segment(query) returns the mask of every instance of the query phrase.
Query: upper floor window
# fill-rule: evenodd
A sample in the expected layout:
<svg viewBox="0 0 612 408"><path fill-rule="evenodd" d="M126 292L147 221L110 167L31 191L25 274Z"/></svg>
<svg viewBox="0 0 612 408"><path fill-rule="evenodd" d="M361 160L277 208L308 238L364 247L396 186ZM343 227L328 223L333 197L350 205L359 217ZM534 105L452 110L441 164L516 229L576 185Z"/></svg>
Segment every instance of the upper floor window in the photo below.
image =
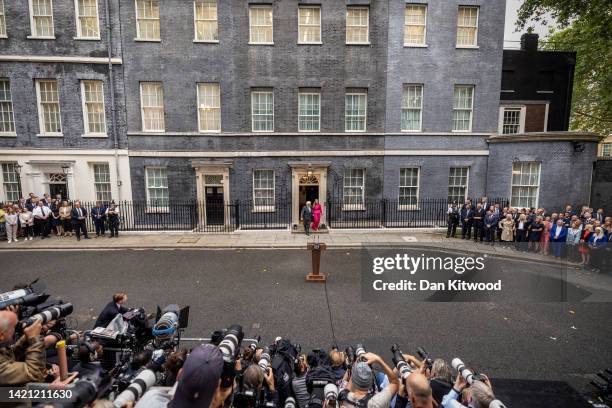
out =
<svg viewBox="0 0 612 408"><path fill-rule="evenodd" d="M366 132L367 112L367 92L350 92L345 94L345 132Z"/></svg>
<svg viewBox="0 0 612 408"><path fill-rule="evenodd" d="M474 85L458 85L454 87L453 110L453 126L452 130L458 132L470 132L472 128L472 119L473 101Z"/></svg>
<svg viewBox="0 0 612 408"><path fill-rule="evenodd" d="M346 16L346 44L369 44L369 7L347 7Z"/></svg>
<svg viewBox="0 0 612 408"><path fill-rule="evenodd" d="M458 10L457 27L457 39L456 43L457 47L477 47L478 22L479 8L472 6L459 6Z"/></svg>
<svg viewBox="0 0 612 408"><path fill-rule="evenodd" d="M272 6L264 5L259 5L255 6L249 6L249 13L250 35L249 44L273 44L273 13Z"/></svg>
<svg viewBox="0 0 612 408"><path fill-rule="evenodd" d="M316 132L320 131L320 93L316 92L303 91L299 93L298 109L299 113L298 122L298 130L302 132Z"/></svg>
<svg viewBox="0 0 612 408"><path fill-rule="evenodd" d="M540 162L514 162L512 168L512 179L511 200L510 204L512 207L527 208L537 208L540 182Z"/></svg>
<svg viewBox="0 0 612 408"><path fill-rule="evenodd" d="M15 128L13 108L12 98L10 86L10 81L7 79L0 79L0 134L12 134L15 132Z"/></svg>
<svg viewBox="0 0 612 408"><path fill-rule="evenodd" d="M220 88L218 83L199 83L197 88L198 106L198 120L200 132L217 132L221 131L221 119L220 96Z"/></svg>
<svg viewBox="0 0 612 408"><path fill-rule="evenodd" d="M77 30L77 38L82 39L99 39L100 37L98 10L97 0L76 0L76 12L77 20L76 18Z"/></svg>
<svg viewBox="0 0 612 408"><path fill-rule="evenodd" d="M274 211L275 205L275 177L274 170L268 169L257 169L253 171L253 202L255 211Z"/></svg>
<svg viewBox="0 0 612 408"><path fill-rule="evenodd" d="M48 136L62 136L62 131L61 118L59 97L58 88L58 84L56 80L36 80L36 86L40 134Z"/></svg>
<svg viewBox="0 0 612 408"><path fill-rule="evenodd" d="M607 143L602 143L601 148L601 156L605 157L609 157L612 156L612 143L606 142Z"/></svg>
<svg viewBox="0 0 612 408"><path fill-rule="evenodd" d="M110 167L108 163L93 163L94 183L94 187L96 199L97 201L108 202L112 200L111 182L110 175Z"/></svg>
<svg viewBox="0 0 612 408"><path fill-rule="evenodd" d="M525 113L526 109L523 107L500 107L500 125L499 133L504 134L515 134L524 132L525 117Z"/></svg>
<svg viewBox="0 0 612 408"><path fill-rule="evenodd" d="M407 209L416 207L418 203L419 191L419 167L410 167L408 168L401 168L400 171L399 198L399 203L400 209Z"/></svg>
<svg viewBox="0 0 612 408"><path fill-rule="evenodd" d="M298 44L321 44L321 10L320 6L300 6L298 9Z"/></svg>
<svg viewBox="0 0 612 408"><path fill-rule="evenodd" d="M54 38L53 15L53 9L52 0L30 0L30 13L31 33L31 37L40 38Z"/></svg>
<svg viewBox="0 0 612 408"><path fill-rule="evenodd" d="M344 170L343 183L343 210L360 210L364 209L365 172L365 169L361 168L348 168Z"/></svg>
<svg viewBox="0 0 612 408"><path fill-rule="evenodd" d="M160 15L159 0L136 0L136 13L137 39L139 40L160 41Z"/></svg>
<svg viewBox="0 0 612 408"><path fill-rule="evenodd" d="M99 80L87 80L81 82L81 87L83 106L84 125L85 135L101 135L106 136L106 124L104 102L103 82Z"/></svg>
<svg viewBox="0 0 612 408"><path fill-rule="evenodd" d="M403 131L408 131L417 132L422 130L422 107L423 85L418 85L408 84L403 86L401 129Z"/></svg>
<svg viewBox="0 0 612 408"><path fill-rule="evenodd" d="M272 90L264 90L262 91L252 91L251 94L252 122L252 132L274 132L274 99Z"/></svg>
<svg viewBox="0 0 612 408"><path fill-rule="evenodd" d="M427 5L423 4L407 4L405 11L405 20L404 43L405 46L421 46L425 45L426 33L426 17Z"/></svg>
<svg viewBox="0 0 612 408"><path fill-rule="evenodd" d="M4 7L4 0L0 0L0 38L5 38L7 37L6 26L5 16Z"/></svg>
<svg viewBox="0 0 612 408"><path fill-rule="evenodd" d="M218 34L217 0L197 0L194 2L195 36L195 41L210 42L218 42L219 39Z"/></svg>
<svg viewBox="0 0 612 408"><path fill-rule="evenodd" d="M163 91L163 87L161 82L140 82L141 98L141 104L142 126L143 131L159 131L163 132L165 129Z"/></svg>

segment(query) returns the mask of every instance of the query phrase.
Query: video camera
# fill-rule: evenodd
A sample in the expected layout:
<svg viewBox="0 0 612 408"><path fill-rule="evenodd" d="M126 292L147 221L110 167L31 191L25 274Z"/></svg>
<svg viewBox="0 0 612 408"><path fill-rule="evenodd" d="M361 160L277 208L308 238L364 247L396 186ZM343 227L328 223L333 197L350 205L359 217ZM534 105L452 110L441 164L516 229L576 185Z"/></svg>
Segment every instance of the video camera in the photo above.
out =
<svg viewBox="0 0 612 408"><path fill-rule="evenodd" d="M35 308L38 305L47 301L49 295L43 292L45 286L38 282L38 277L37 279L21 288L0 294L0 310L2 310L12 306L19 306L19 314L18 312L19 321L29 317L33 314L37 312Z"/></svg>
<svg viewBox="0 0 612 408"><path fill-rule="evenodd" d="M481 374L477 374L473 373L470 369L466 367L462 360L458 358L454 358L451 363L452 367L464 378L469 385L471 385L476 381L485 381L487 377ZM495 399L489 404L489 408L506 408L504 404L500 400Z"/></svg>

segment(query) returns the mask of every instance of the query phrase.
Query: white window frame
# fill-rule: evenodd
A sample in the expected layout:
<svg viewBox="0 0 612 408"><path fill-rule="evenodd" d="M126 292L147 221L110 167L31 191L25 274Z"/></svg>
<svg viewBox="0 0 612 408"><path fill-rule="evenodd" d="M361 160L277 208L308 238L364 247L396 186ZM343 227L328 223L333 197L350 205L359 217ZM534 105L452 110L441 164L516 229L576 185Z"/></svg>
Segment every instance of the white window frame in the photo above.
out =
<svg viewBox="0 0 612 408"><path fill-rule="evenodd" d="M270 5L249 5L249 40L248 45L274 45L274 16L273 7L270 3ZM252 12L255 9L270 9L272 16L270 25L272 41L267 42L265 41L256 41L258 42L253 41L253 33ZM262 26L258 25L257 27L269 27L267 26Z"/></svg>
<svg viewBox="0 0 612 408"><path fill-rule="evenodd" d="M409 107L404 106L404 93L408 88L413 87L420 87L420 98L419 117L419 128L414 130L410 129L405 129L403 126L403 121L400 116L400 126L402 132L411 133L417 133L422 132L423 126L423 102L424 88L423 84L403 84L402 89L402 97L401 116L403 116L404 110L417 110L417 108Z"/></svg>
<svg viewBox="0 0 612 408"><path fill-rule="evenodd" d="M451 197L450 190L451 187L456 187L465 188L464 196L462 201L458 204L460 204L464 203L467 199L468 195L470 174L470 167L468 166L451 166L449 169L449 181L447 195L447 200L450 202L449 198ZM465 185L451 185L450 183L451 173L453 169L466 169L466 178ZM453 176L456 177L458 176Z"/></svg>
<svg viewBox="0 0 612 408"><path fill-rule="evenodd" d="M427 24L428 8L428 4L424 3L407 3L405 7L404 14L404 36L403 40L404 44L404 47L414 47L418 48L420 47L424 48L427 47ZM409 7L416 7L425 9L424 18L424 24L408 24L406 21L406 12ZM416 43L406 42L407 28L410 26L423 26L423 43Z"/></svg>
<svg viewBox="0 0 612 408"><path fill-rule="evenodd" d="M473 110L475 95L475 85L467 84L456 84L453 89L453 106L452 129L452 133L467 133L472 132L473 124L474 108ZM471 105L469 109L459 108L454 108L454 95L456 90L461 87L467 87L472 89L471 98ZM454 130L454 111L470 111L469 124L469 128L465 130Z"/></svg>
<svg viewBox="0 0 612 408"><path fill-rule="evenodd" d="M370 45L369 28L370 28L369 23L370 18L369 7L359 6L347 6L345 21L346 28L345 29L345 41L346 45ZM367 10L367 23L366 30L367 36L366 40L361 42L357 42L349 41L348 32L349 32L348 17L348 10ZM363 27L361 26L353 26L356 27Z"/></svg>
<svg viewBox="0 0 612 408"><path fill-rule="evenodd" d="M147 132L156 133L165 132L165 111L164 96L163 83L158 81L144 81L139 83L140 92L141 118L141 124L143 132ZM143 101L143 84L158 84L161 86L162 94L162 103L161 107L162 113L163 129L147 129L145 125L146 121L145 120L145 107ZM147 107L150 108L156 108L154 107ZM156 107L159 109L159 106Z"/></svg>
<svg viewBox="0 0 612 408"><path fill-rule="evenodd" d="M169 212L169 206L161 205L152 205L150 195L149 188L153 188L160 189L165 188L168 193L168 204L170 201L169 193L168 172L168 168L165 166L146 166L145 169L145 184L146 196L147 204L146 202L147 212L152 213L165 213ZM149 171L158 169L164 169L166 173L166 187L149 187Z"/></svg>
<svg viewBox="0 0 612 408"><path fill-rule="evenodd" d="M342 184L343 188L342 195L342 211L365 211L365 190L366 172L366 168L346 168L343 173ZM361 188L361 203L351 204L346 202L345 198L346 196L345 192L346 184L346 178L347 180L346 171L359 170L362 172L362 182L361 186L349 186L348 188Z"/></svg>
<svg viewBox="0 0 612 408"><path fill-rule="evenodd" d="M112 178L111 174L110 163L106 162L92 162L91 165L91 170L93 178L94 194L96 201L101 201L106 203L111 201L113 193L112 188ZM100 182L96 181L96 166L105 166L108 171L108 182ZM99 185L108 185L108 191L104 190L105 191L99 191L98 188ZM100 198L99 193L102 194L109 193L109 200Z"/></svg>
<svg viewBox="0 0 612 408"><path fill-rule="evenodd" d="M456 48L476 49L479 48L478 43L479 26L480 12L480 6L474 6L470 5L468 6L464 5L460 5L457 9L457 13L456 36ZM458 43L459 35L458 37L459 27L459 23L458 19L459 15L459 10L463 8L469 8L476 9L476 23L474 39L474 44L466 44L462 45ZM475 28L470 26L460 26L464 27Z"/></svg>
<svg viewBox="0 0 612 408"><path fill-rule="evenodd" d="M0 38L8 38L6 22L4 4L4 0L0 0Z"/></svg>
<svg viewBox="0 0 612 408"><path fill-rule="evenodd" d="M399 170L398 200L398 210L400 211L415 210L419 208L420 187L421 169L419 166L402 166ZM417 171L417 182L416 186L410 185L402 185L401 182L402 177L401 176L402 170L414 170L415 168ZM415 204L401 204L401 197L402 199L401 190L403 188L416 188Z"/></svg>
<svg viewBox="0 0 612 408"><path fill-rule="evenodd" d="M160 14L158 18L151 18L139 17L138 12L138 0L134 0L135 12L136 34L135 41L150 42L161 42L161 6L159 0L158 1L158 7L160 8L159 13ZM157 20L159 27L159 38L144 38L141 36L140 29L139 20ZM149 1L145 0L143 1Z"/></svg>
<svg viewBox="0 0 612 408"><path fill-rule="evenodd" d="M216 5L216 15L214 20L208 19L197 19L197 3L203 0L196 0L193 2L194 14L194 38L193 42L208 43L219 43L219 37L218 14L218 1L213 0ZM217 23L216 35L217 39L198 39L197 21L209 22L213 22ZM205 3L210 3L213 1L208 1L204 0Z"/></svg>
<svg viewBox="0 0 612 408"><path fill-rule="evenodd" d="M2 201L7 202L5 201L17 202L22 195L22 190L20 174L16 171L14 166L18 164L18 162L0 162L0 196L3 197ZM16 192L19 197L15 200L8 197L7 185L16 185L17 189ZM11 174L15 174L15 181L11 181L6 178L7 172L4 172L4 168L5 164L8 168L9 164L13 166ZM11 189L11 192L15 192L15 191Z"/></svg>
<svg viewBox="0 0 612 408"><path fill-rule="evenodd" d="M33 11L33 0L29 0L29 9L30 25L30 29L31 34L26 37L29 39L55 39L54 30L54 23L53 4L53 0L49 0L51 12L50 19L51 17L51 35L46 36L35 34L35 26L36 28L35 21Z"/></svg>
<svg viewBox="0 0 612 408"><path fill-rule="evenodd" d="M363 133L367 132L368 105L368 92L358 92L353 91L345 93L345 110L344 114L345 128L345 133ZM348 130L347 127L348 122L347 119L347 110L346 97L349 96L365 96L364 122L364 126L363 130Z"/></svg>
<svg viewBox="0 0 612 408"><path fill-rule="evenodd" d="M513 200L513 194L512 194L514 187L529 187L533 188L534 186L530 185L526 185L521 184L517 185L514 184L514 165L518 163L522 165L527 164L538 164L538 171L537 176L538 180L536 193L535 198L535 202L533 208L539 208L539 197L541 185L541 173L542 163L537 161L514 161L511 168L510 193L510 206L516 208L527 208L516 205Z"/></svg>
<svg viewBox="0 0 612 408"><path fill-rule="evenodd" d="M13 104L12 99L12 95L11 82L9 78L0 78L0 83L6 83L8 88L8 92L10 93L10 99L0 100L0 103L7 103L10 111L10 115L9 120L11 121L13 130L11 131L0 131L0 136L16 136L16 125L15 121Z"/></svg>
<svg viewBox="0 0 612 408"><path fill-rule="evenodd" d="M94 0L96 11L96 15L95 17L97 21L97 27L98 35L92 37L82 36L81 33L82 26L81 25L81 17L79 13L79 2L83 0L74 0L75 8L76 32L75 40L101 40L100 33L99 11L98 4L98 0ZM85 17L93 18L89 16Z"/></svg>
<svg viewBox="0 0 612 408"><path fill-rule="evenodd" d="M201 133L220 133L222 128L221 107L221 99L220 84L212 82L200 82L196 84L197 102L198 131ZM200 105L200 86L211 86L209 85L215 86L217 90L218 99L215 101L217 106L205 106ZM219 127L216 129L202 129L202 110L206 110L204 109L217 110L219 113Z"/></svg>
<svg viewBox="0 0 612 408"><path fill-rule="evenodd" d="M274 108L274 90L273 89L269 90L251 90L251 114L252 132L257 133L270 133L274 132L275 123ZM253 96L260 93L271 94L272 98L272 114L271 112L272 120L272 130L255 130L255 126L254 115L255 115L254 110ZM259 113L258 116L262 116Z"/></svg>
<svg viewBox="0 0 612 408"><path fill-rule="evenodd" d="M515 105L513 106L501 106L499 112L498 134L517 134L524 133L525 129L526 106L522 105L522 106ZM504 116L506 111L518 111L520 116L519 117L519 128L517 133L503 133L504 121Z"/></svg>
<svg viewBox="0 0 612 408"><path fill-rule="evenodd" d="M309 133L315 133L320 132L321 126L321 92L305 91L299 91L298 94L298 132ZM310 95L314 95L318 96L318 115L316 115L317 119L318 126L316 130L305 130L300 128L300 119L302 116L307 117L315 117L315 115L301 115L301 96L308 96Z"/></svg>
<svg viewBox="0 0 612 408"><path fill-rule="evenodd" d="M83 137L107 137L107 127L106 118L105 103L104 84L102 80L81 80L80 82L82 107L84 130ZM101 84L102 100L101 102L102 106L102 111L104 119L104 132L89 132L89 121L88 110L85 92L85 84L89 82L93 84L93 82Z"/></svg>
<svg viewBox="0 0 612 408"><path fill-rule="evenodd" d="M313 44L318 45L322 44L322 39L321 22L322 18L321 11L321 5L312 5L302 4L298 6L298 44ZM318 25L306 25L300 23L300 14L302 9L314 9L318 10L319 14ZM309 27L315 27L318 26L318 35L319 41L302 41L302 37L300 32L303 27L311 28Z"/></svg>
<svg viewBox="0 0 612 408"><path fill-rule="evenodd" d="M274 212L276 203L275 198L275 173L274 169L266 168L259 169L253 169L252 176L252 183L253 211L251 212ZM256 198L255 193L256 189L255 184L255 173L261 171L272 172L272 199L273 205L256 205ZM257 188L257 190L264 190L269 191L269 188Z"/></svg>
<svg viewBox="0 0 612 408"><path fill-rule="evenodd" d="M37 101L38 114L39 124L39 132L38 136L55 137L63 137L63 128L61 114L61 102L59 92L59 84L58 80L54 79L36 79L35 82ZM45 126L44 121L44 116L42 106L40 87L40 82L55 82L57 91L58 99L57 103L58 107L58 116L59 120L60 132L46 132L44 129Z"/></svg>
<svg viewBox="0 0 612 408"><path fill-rule="evenodd" d="M601 144L601 157L612 157L612 142L604 142L602 143ZM607 155L606 153L606 149L608 150Z"/></svg>

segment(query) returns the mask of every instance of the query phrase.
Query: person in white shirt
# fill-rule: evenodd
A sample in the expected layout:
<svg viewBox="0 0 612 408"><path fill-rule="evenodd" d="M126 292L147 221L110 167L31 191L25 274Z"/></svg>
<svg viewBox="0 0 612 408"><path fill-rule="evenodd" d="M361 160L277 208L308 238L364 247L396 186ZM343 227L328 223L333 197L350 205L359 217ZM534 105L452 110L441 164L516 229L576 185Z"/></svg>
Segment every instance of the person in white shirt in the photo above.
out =
<svg viewBox="0 0 612 408"><path fill-rule="evenodd" d="M51 210L46 206L42 200L38 200L37 206L32 212L34 219L35 233L40 235L42 239L49 237L49 223L51 215Z"/></svg>
<svg viewBox="0 0 612 408"><path fill-rule="evenodd" d="M24 207L19 215L19 221L23 232L24 240L33 240L33 216L31 211Z"/></svg>

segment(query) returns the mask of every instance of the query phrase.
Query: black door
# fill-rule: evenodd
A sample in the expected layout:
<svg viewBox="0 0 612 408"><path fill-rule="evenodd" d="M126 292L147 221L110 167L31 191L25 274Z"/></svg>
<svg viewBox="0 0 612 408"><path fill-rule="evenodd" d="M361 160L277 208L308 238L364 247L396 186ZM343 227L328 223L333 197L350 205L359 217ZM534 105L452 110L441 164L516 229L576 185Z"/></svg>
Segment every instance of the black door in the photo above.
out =
<svg viewBox="0 0 612 408"><path fill-rule="evenodd" d="M61 195L64 200L64 198L68 199L67 190L67 185L65 184L49 184L49 191L50 197L55 198L57 194Z"/></svg>
<svg viewBox="0 0 612 408"><path fill-rule="evenodd" d="M206 187L206 225L224 225L224 208L223 187L219 186L220 187Z"/></svg>
<svg viewBox="0 0 612 408"><path fill-rule="evenodd" d="M314 200L318 198L319 194L319 185L303 185L299 187L299 214L301 215L302 208L304 207L307 201L310 201L313 206L314 204Z"/></svg>

